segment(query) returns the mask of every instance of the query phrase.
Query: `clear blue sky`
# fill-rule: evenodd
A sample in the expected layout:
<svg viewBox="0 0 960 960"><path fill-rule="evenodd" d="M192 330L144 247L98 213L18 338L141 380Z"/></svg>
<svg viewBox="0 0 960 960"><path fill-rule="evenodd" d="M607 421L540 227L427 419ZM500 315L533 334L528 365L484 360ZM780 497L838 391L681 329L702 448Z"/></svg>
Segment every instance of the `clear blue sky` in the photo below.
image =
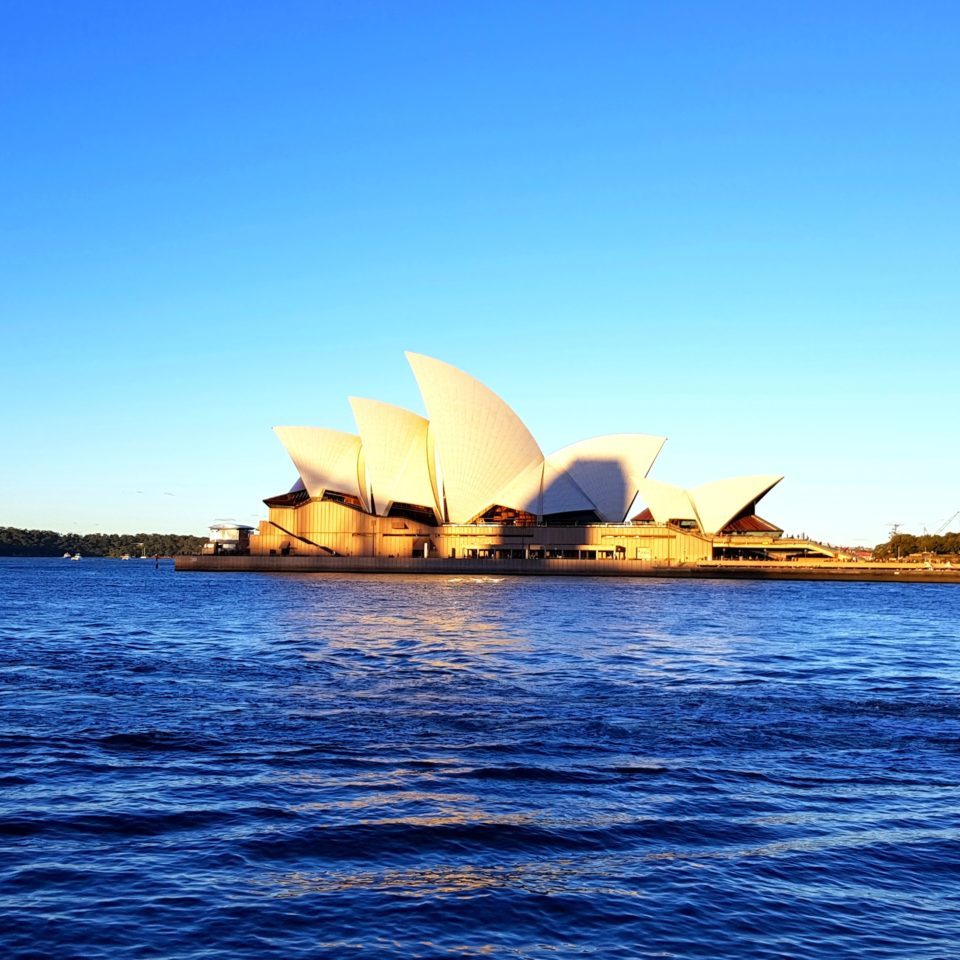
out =
<svg viewBox="0 0 960 960"><path fill-rule="evenodd" d="M0 308L4 404L0 428L0 524L69 530L202 532L214 518L264 516L260 498L286 489L296 476L270 426L309 423L352 430L348 393L422 409L402 349L436 355L475 374L510 402L548 451L592 434L636 430L670 437L652 476L687 485L740 473L785 473L761 512L792 531L846 543L883 541L889 520L931 530L960 507L958 435L960 335L960 7L955 3L365 3L78 3L7 0L0 23Z"/></svg>

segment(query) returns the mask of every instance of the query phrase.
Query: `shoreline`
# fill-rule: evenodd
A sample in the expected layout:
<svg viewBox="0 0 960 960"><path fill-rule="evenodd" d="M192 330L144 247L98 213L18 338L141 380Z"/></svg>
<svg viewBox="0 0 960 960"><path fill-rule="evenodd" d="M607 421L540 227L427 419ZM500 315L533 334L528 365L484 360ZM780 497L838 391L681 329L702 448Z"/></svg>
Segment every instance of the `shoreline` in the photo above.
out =
<svg viewBox="0 0 960 960"><path fill-rule="evenodd" d="M226 556L184 555L173 558L177 572L214 572L396 574L437 576L484 575L511 576L592 576L637 578L789 580L814 581L867 582L960 583L960 567L922 567L912 564L875 562L811 563L744 561L709 561L676 565L661 565L646 561L623 560L529 559L505 560L481 559L285 556L244 555Z"/></svg>

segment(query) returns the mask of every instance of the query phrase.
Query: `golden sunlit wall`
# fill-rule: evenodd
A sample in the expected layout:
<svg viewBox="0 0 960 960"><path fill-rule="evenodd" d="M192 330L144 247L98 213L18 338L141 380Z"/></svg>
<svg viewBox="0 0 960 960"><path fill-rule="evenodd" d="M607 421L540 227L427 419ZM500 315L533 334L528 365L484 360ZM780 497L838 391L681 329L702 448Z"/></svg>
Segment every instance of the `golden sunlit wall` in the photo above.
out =
<svg viewBox="0 0 960 960"><path fill-rule="evenodd" d="M712 558L712 539L662 524L600 524L584 526L556 526L446 525L434 528L406 518L377 517L332 501L313 500L295 507L270 507L269 519L260 524L260 535L251 539L251 552L258 555L325 555L403 557L423 556L425 546L429 556L444 558L498 557L505 558L565 556L569 557L641 560L662 563L695 562Z"/></svg>

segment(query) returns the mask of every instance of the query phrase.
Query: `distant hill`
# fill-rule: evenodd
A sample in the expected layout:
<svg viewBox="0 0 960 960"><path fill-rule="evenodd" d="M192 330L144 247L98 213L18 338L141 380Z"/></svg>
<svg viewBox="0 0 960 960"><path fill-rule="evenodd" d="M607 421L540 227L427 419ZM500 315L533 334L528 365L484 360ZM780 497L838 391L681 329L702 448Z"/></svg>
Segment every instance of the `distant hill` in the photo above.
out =
<svg viewBox="0 0 960 960"><path fill-rule="evenodd" d="M144 553L149 556L172 556L177 554L198 552L206 538L191 535L154 533L116 534L92 534L60 533L53 531L0 527L0 556L60 556L64 553L79 553L85 556L119 556L126 554L138 556Z"/></svg>

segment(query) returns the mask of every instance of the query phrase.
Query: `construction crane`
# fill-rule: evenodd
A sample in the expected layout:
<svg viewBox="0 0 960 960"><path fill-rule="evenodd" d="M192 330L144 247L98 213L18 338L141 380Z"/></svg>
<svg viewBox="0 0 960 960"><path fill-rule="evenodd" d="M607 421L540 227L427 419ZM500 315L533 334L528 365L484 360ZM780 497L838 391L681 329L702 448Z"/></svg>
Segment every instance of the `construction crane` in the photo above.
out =
<svg viewBox="0 0 960 960"><path fill-rule="evenodd" d="M944 532L950 523L960 515L960 510L957 510L954 514L945 520L933 535L938 536Z"/></svg>

